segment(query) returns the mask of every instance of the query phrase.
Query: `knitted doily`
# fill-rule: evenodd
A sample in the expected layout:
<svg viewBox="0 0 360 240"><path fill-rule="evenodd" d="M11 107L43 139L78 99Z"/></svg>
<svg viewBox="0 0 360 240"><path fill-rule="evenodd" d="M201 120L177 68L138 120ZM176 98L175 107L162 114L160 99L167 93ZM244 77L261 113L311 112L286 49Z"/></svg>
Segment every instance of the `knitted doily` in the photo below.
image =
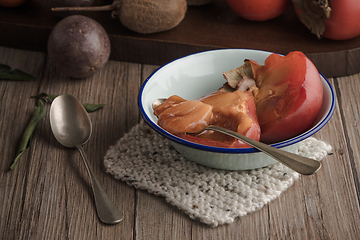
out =
<svg viewBox="0 0 360 240"><path fill-rule="evenodd" d="M151 193L165 197L168 202L184 211L192 218L215 227L219 225L231 223L237 218L259 209L276 198L299 178L299 174L279 163L260 169L244 171L231 171L214 169L200 165L184 158L172 147L168 140L148 127L145 122L141 122L119 140L115 145L110 147L104 158L105 167L107 172L112 174L115 178L126 182L130 185L140 189L145 189ZM312 137L304 141L295 153L318 160L326 156L331 150L331 146Z"/></svg>

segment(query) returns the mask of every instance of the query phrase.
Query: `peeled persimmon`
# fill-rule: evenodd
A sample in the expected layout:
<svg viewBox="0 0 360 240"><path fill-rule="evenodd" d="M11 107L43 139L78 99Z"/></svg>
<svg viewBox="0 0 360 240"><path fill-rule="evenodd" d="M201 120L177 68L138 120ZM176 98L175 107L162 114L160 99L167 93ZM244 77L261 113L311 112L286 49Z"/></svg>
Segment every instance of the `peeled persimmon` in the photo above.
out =
<svg viewBox="0 0 360 240"><path fill-rule="evenodd" d="M158 125L167 131L184 139L192 142L209 146L221 147L244 148L249 146L241 141L232 137L213 131L205 131L195 134L188 134L186 133L196 132L204 128L209 125L216 125L236 132L258 141L260 138L260 129L256 114L255 102L251 94L247 92L236 91L230 92L225 92L220 90L207 95L200 98L195 101L188 101L176 95L169 97L162 105L155 109L154 113L158 118Z"/></svg>

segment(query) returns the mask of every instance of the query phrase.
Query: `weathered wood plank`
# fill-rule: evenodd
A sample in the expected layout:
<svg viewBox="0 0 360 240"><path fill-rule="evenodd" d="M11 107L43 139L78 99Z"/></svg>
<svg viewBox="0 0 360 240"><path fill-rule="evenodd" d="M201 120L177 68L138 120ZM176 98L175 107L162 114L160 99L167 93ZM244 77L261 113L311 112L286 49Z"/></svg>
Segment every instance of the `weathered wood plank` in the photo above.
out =
<svg viewBox="0 0 360 240"><path fill-rule="evenodd" d="M360 152L359 148L360 142L359 136L360 136L359 122L360 105L360 74L350 76L339 79L337 83L337 87L339 90L339 100L338 108L341 113L342 123L347 134L346 137L347 144L346 148L348 149L349 153L351 169L352 174L354 178L357 195L357 199L359 202L360 194L360 182L359 178L360 160L359 156ZM341 82L344 81L344 84Z"/></svg>
<svg viewBox="0 0 360 240"><path fill-rule="evenodd" d="M150 240L165 239L191 239L191 224L192 222L189 217L175 207L167 203L164 198L155 196L141 190L137 190L136 193L136 226L135 224L136 239L146 239ZM144 65L142 72L142 79L144 80L159 67L156 66Z"/></svg>
<svg viewBox="0 0 360 240"><path fill-rule="evenodd" d="M35 152L33 145L23 156L15 170L10 171L9 168L17 153L16 149L23 132L31 117L35 101L30 99L31 93L37 90L41 81L29 82L6 81L0 80L0 114L1 144L0 181L0 206L1 211L0 232L0 238L5 239L16 239L28 235L30 230L27 223L33 214L30 207L23 203L29 200L31 191L25 191L29 185L28 178L33 176L29 170L31 165L28 159ZM7 64L14 68L18 68L40 78L41 76L45 58L44 54L0 47L0 63ZM38 61L32 61L34 57ZM33 182L37 181L36 176Z"/></svg>
<svg viewBox="0 0 360 240"><path fill-rule="evenodd" d="M261 210L241 218L235 223L228 226L221 226L215 229L209 229L205 226L195 223L193 232L194 234L194 239L248 239L250 235L255 239L286 239L290 238L301 239L308 239L331 238L336 235L335 239L353 239L357 237L360 232L360 229L356 225L360 212L356 190L354 186L357 180L353 178L351 171L351 160L350 154L347 150L346 136L347 132L342 127L342 114L338 107L332 119L315 137L331 144L334 149L334 154L323 159L323 167L317 175L309 176L303 176L289 189L285 192L277 199ZM345 80L341 79L338 84L343 85L348 85ZM234 224L241 232L240 234L233 230ZM357 106L354 104L350 109ZM332 85L335 85L331 78Z"/></svg>
<svg viewBox="0 0 360 240"><path fill-rule="evenodd" d="M105 173L103 165L103 157L108 149L112 145L126 132L139 122L140 116L137 107L137 95L142 81L155 70L157 66L111 61L99 72L92 77L82 80L69 79L46 61L46 55L42 53L0 47L0 63L4 63L31 73L40 79L35 82L0 81L0 120L2 161L0 165L0 239L189 239L356 239L360 234L359 179L359 130L360 74L330 80L336 91L338 103L333 118L315 137L333 145L334 154L323 159L323 168L313 176L303 176L277 199L258 211L249 214L236 220L233 224L213 228L191 219L184 213L161 198L142 190L137 190ZM16 146L31 116L35 101L31 96L43 92L55 94L71 93L83 102L108 104L102 109L90 114L94 130L92 137L85 147L91 165L100 182L113 201L124 213L124 220L117 225L109 226L100 223L97 217L88 176L79 154L75 149L68 149L60 145L52 135L48 116L41 122L36 130L28 150L13 171L8 170L16 152ZM47 103L45 108L49 110L51 104Z"/></svg>
<svg viewBox="0 0 360 240"><path fill-rule="evenodd" d="M75 80L69 79L52 67L50 63L44 63L45 54L20 51L15 51L17 58L25 62L21 64L8 60L8 64L33 73L41 72L44 65L44 75L40 82L32 83L31 89L23 83L2 82L0 86L3 98L7 101L6 107L1 109L1 115L5 116L1 121L2 133L7 144L6 159L13 159L9 155L14 153L14 140L20 137L21 132L29 119L35 102L29 96L44 92L55 94L71 93L81 101L89 103L107 103L106 107L90 115L93 125L93 136L85 146L85 150L89 156L90 164L103 187L118 207L124 212L125 218L119 225L111 226L100 224L95 211L94 202L86 170L78 153L73 149L68 149L61 146L52 135L48 116L38 127L29 150L24 156L15 170L6 174L7 180L2 189L4 193L3 216L8 216L9 221L3 222L11 226L2 226L2 229L8 229L4 239L50 239L57 235L60 239L66 236L72 239L98 238L109 239L115 238L128 239L133 238L135 204L134 203L135 193L134 189L106 174L103 165L103 158L109 146L115 143L118 138L138 122L137 101L136 97L141 81L141 69L139 64L132 64L110 61L104 69L91 78L84 80ZM34 68L26 60L39 59L40 69ZM7 169L12 162L3 160L2 169ZM11 204L12 198L16 199L15 206ZM10 51L9 58L14 57ZM24 58L17 55L24 54ZM21 113L27 114L24 118Z"/></svg>

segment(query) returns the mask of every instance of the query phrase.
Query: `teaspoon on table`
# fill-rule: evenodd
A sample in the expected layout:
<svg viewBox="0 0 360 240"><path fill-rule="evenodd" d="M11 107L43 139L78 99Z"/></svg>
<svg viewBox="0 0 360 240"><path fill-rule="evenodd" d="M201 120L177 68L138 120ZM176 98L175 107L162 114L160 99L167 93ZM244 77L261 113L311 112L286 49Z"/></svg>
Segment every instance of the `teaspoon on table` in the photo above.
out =
<svg viewBox="0 0 360 240"><path fill-rule="evenodd" d="M310 175L317 172L321 167L321 162L316 160L305 157L282 150L263 143L252 139L233 131L218 126L210 125L197 132L192 132L188 134L194 134L199 133L206 130L210 130L220 132L238 139L246 143L262 152L266 154L297 172L304 175ZM152 107L154 110L163 103L167 99L157 99L152 103Z"/></svg>
<svg viewBox="0 0 360 240"><path fill-rule="evenodd" d="M122 220L123 215L110 199L101 186L94 174L89 164L82 146L87 142L90 137L92 130L92 125L89 117L84 107L76 98L69 94L65 94L55 98L51 105L50 112L50 122L51 128L55 137L59 143L66 147L73 148L77 148L79 151L85 164L91 180L91 183L98 215L101 221L107 224L114 224L118 223Z"/></svg>

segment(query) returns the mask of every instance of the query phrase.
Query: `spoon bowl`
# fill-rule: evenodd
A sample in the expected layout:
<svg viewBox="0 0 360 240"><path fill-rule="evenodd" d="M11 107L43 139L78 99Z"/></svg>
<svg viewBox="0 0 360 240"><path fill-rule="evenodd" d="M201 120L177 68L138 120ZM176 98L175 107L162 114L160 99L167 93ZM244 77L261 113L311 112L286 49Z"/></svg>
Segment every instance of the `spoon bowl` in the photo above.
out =
<svg viewBox="0 0 360 240"><path fill-rule="evenodd" d="M82 147L90 138L92 131L92 125L89 116L81 103L76 98L68 94L67 94L56 97L52 103L50 110L50 122L51 128L55 137L59 143L66 147L73 148L77 148L79 151L85 164L90 177L98 215L101 221L107 224L115 224L121 221L123 217L122 213L118 209L113 203L107 195L96 178L89 164L85 153Z"/></svg>
<svg viewBox="0 0 360 240"><path fill-rule="evenodd" d="M50 111L50 117L51 127L54 135L58 142L62 144L63 146L71 148L78 146L84 145L89 139L91 135L92 131L92 125L89 117L86 111L80 103L73 96L69 95L63 95L56 98L52 104Z"/></svg>

